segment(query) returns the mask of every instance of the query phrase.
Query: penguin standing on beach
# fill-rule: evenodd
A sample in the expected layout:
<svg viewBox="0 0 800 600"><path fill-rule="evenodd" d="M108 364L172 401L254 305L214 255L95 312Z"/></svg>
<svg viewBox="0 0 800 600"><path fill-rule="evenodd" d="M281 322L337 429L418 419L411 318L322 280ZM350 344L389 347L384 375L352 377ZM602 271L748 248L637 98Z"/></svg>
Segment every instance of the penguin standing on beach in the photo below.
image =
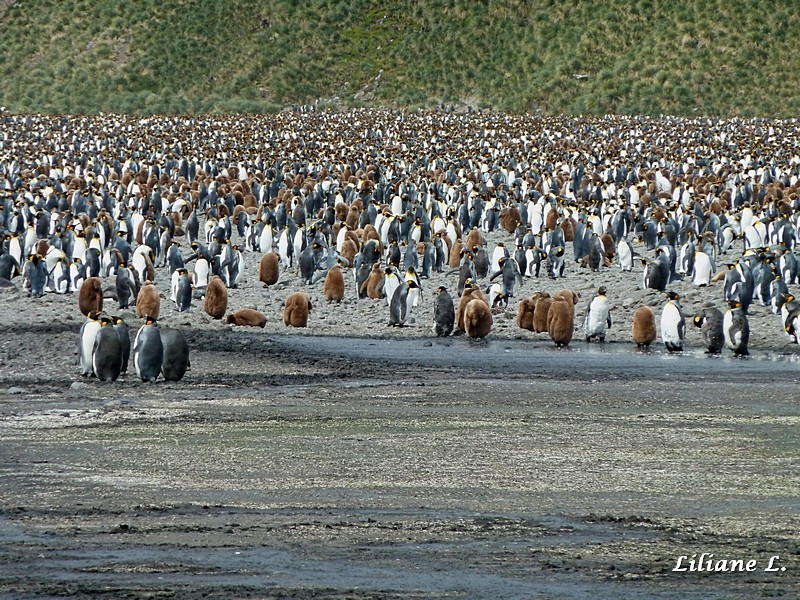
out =
<svg viewBox="0 0 800 600"><path fill-rule="evenodd" d="M34 297L39 298L43 296L45 292L45 288L48 281L48 271L45 260L38 254L33 254L29 257L25 272L25 276L26 282L30 295Z"/></svg>
<svg viewBox="0 0 800 600"><path fill-rule="evenodd" d="M390 313L389 326L404 326L411 314L414 300L416 296L412 291L419 288L414 280L408 281L402 280L393 293L390 304Z"/></svg>
<svg viewBox="0 0 800 600"><path fill-rule="evenodd" d="M128 308L132 301L134 302L138 295L138 286L136 282L134 272L123 262L118 267L116 275L116 288L118 305L120 309Z"/></svg>
<svg viewBox="0 0 800 600"><path fill-rule="evenodd" d="M723 319L723 314L717 308L711 307L706 307L692 319L695 326L701 328L703 339L707 348L706 354L719 354L724 346Z"/></svg>
<svg viewBox="0 0 800 600"><path fill-rule="evenodd" d="M103 315L100 319L100 327L96 333L92 353L92 368L95 375L100 381L115 381L121 373L122 361L122 348L119 336L113 325L113 320L109 317Z"/></svg>
<svg viewBox="0 0 800 600"><path fill-rule="evenodd" d="M652 342L656 339L657 335L656 319L655 314L649 306L645 305L640 305L633 314L631 334L632 340L640 348L648 348Z"/></svg>
<svg viewBox="0 0 800 600"><path fill-rule="evenodd" d="M121 355L122 359L121 366L121 373L127 373L131 347L130 335L128 326L121 317L115 316L117 317L112 317L114 329L120 339Z"/></svg>
<svg viewBox="0 0 800 600"><path fill-rule="evenodd" d="M155 382L162 368L163 358L163 348L158 323L153 319L148 317L137 333L133 347L133 360L137 375L145 382Z"/></svg>
<svg viewBox="0 0 800 600"><path fill-rule="evenodd" d="M97 334L101 327L99 312L94 311L90 311L87 316L87 320L82 324L79 335L79 360L80 374L83 376L90 376L94 374L92 364L95 339Z"/></svg>
<svg viewBox="0 0 800 600"><path fill-rule="evenodd" d="M662 310L661 321L661 333L666 349L670 352L679 352L683 350L685 334L685 321L682 309L679 303L680 296L674 290L667 293L668 301Z"/></svg>
<svg viewBox="0 0 800 600"><path fill-rule="evenodd" d="M586 336L586 341L589 342L594 338L598 338L601 342L605 342L605 330L612 327L612 320L609 303L607 296L607 290L605 286L601 286L598 290L596 295L592 298L588 305L584 321L584 328Z"/></svg>
<svg viewBox="0 0 800 600"><path fill-rule="evenodd" d="M455 313L454 304L452 299L445 287L441 286L435 291L434 308L434 331L438 337L447 337L452 333L455 321Z"/></svg>
<svg viewBox="0 0 800 600"><path fill-rule="evenodd" d="M748 354L748 346L750 331L748 319L740 303L734 299L729 302L729 310L724 314L723 327L725 345L733 351L736 356L744 356Z"/></svg>
<svg viewBox="0 0 800 600"><path fill-rule="evenodd" d="M163 350L163 356L161 368L161 373L165 381L180 381L184 376L190 366L189 351L189 347L185 336L177 329L165 327L160 329L160 334Z"/></svg>
<svg viewBox="0 0 800 600"><path fill-rule="evenodd" d="M176 271L177 277L174 288L174 294L176 306L179 312L184 312L189 310L191 306L192 294L192 285L188 276L188 272L185 268L181 268Z"/></svg>

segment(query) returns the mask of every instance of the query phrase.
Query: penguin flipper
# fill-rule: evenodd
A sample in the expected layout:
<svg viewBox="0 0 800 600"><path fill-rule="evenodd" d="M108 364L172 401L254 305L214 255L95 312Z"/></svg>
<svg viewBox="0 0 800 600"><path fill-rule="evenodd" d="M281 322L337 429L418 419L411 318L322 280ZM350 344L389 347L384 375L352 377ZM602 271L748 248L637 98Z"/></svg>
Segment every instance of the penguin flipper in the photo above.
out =
<svg viewBox="0 0 800 600"><path fill-rule="evenodd" d="M317 272L315 275L312 279L311 284L315 284L320 280L327 276L327 275L329 271L330 270L326 269L325 270Z"/></svg>

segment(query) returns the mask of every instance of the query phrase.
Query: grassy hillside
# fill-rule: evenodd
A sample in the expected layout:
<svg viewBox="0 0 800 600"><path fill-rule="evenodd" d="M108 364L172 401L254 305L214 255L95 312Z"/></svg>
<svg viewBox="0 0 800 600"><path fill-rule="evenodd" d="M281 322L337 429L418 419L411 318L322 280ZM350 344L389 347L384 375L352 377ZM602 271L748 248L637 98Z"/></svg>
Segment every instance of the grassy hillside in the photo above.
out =
<svg viewBox="0 0 800 600"><path fill-rule="evenodd" d="M624 113L788 117L800 115L800 53L796 52L800 13L787 2L778 8L766 0L631 0L590 1L502 0L467 1L447 0L225 0L127 0L0 0L0 103L15 111L70 112L263 112L294 104L319 102L336 106L367 105L429 107L441 104L554 113Z"/></svg>

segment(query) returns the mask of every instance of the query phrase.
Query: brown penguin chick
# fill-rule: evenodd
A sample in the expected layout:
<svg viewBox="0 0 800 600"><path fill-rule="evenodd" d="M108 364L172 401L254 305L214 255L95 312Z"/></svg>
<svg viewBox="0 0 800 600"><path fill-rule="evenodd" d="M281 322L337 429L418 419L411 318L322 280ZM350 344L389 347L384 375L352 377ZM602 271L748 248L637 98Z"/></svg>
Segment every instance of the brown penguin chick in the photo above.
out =
<svg viewBox="0 0 800 600"><path fill-rule="evenodd" d="M548 331L548 318L549 310L553 300L549 293L545 292L537 292L532 298L534 304L533 331L536 333L543 333Z"/></svg>
<svg viewBox="0 0 800 600"><path fill-rule="evenodd" d="M374 240L380 241L380 237L374 225L367 223L362 231L361 240L364 244L371 239L376 239Z"/></svg>
<svg viewBox="0 0 800 600"><path fill-rule="evenodd" d="M361 239L356 232L352 228L348 228L345 234L345 238L351 240L356 248L359 248L361 244ZM380 248L380 242L378 239L379 246Z"/></svg>
<svg viewBox="0 0 800 600"><path fill-rule="evenodd" d="M521 221L519 211L517 207L513 205L502 210L500 214L500 226L509 233L513 234Z"/></svg>
<svg viewBox="0 0 800 600"><path fill-rule="evenodd" d="M477 285L468 280L463 292L459 300L456 316L456 321L457 329L464 334L465 330L465 310L470 301L477 298L481 299L488 306L488 302L486 296Z"/></svg>
<svg viewBox="0 0 800 600"><path fill-rule="evenodd" d="M545 228L549 231L554 230L558 225L559 213L557 209L551 209L547 214L545 220Z"/></svg>
<svg viewBox="0 0 800 600"><path fill-rule="evenodd" d="M384 297L384 271L380 263L375 263L372 268L366 282L366 287L367 297L374 300L380 299Z"/></svg>
<svg viewBox="0 0 800 600"><path fill-rule="evenodd" d="M344 240L342 245L341 256L347 260L351 264L353 264L355 257L358 253L358 245L352 241L349 237Z"/></svg>
<svg viewBox="0 0 800 600"><path fill-rule="evenodd" d="M295 292L286 298L284 306L284 325L295 327L307 327L309 313L312 309L312 305L308 295L304 292Z"/></svg>
<svg viewBox="0 0 800 600"><path fill-rule="evenodd" d="M574 307L578 302L580 296L572 290L568 289L563 289L555 294L554 298L559 297L563 297L569 302L572 307L574 313Z"/></svg>
<svg viewBox="0 0 800 600"><path fill-rule="evenodd" d="M526 297L519 302L516 323L521 328L530 331L534 331L534 315L536 304L534 300Z"/></svg>
<svg viewBox="0 0 800 600"><path fill-rule="evenodd" d="M40 240L36 243L35 250L36 248L35 254L39 254L42 256L46 256L50 246L49 242L46 240Z"/></svg>
<svg viewBox="0 0 800 600"><path fill-rule="evenodd" d="M574 230L576 222L572 217L568 217L570 218L563 219L559 225L562 229L565 242L574 242Z"/></svg>
<svg viewBox="0 0 800 600"><path fill-rule="evenodd" d="M238 326L260 327L264 329L267 319L265 315L257 310L244 308L228 315L226 323Z"/></svg>
<svg viewBox="0 0 800 600"><path fill-rule="evenodd" d="M608 233L604 233L600 238L601 243L603 248L605 258L610 261L613 261L613 259L616 254L616 246L613 237Z"/></svg>
<svg viewBox="0 0 800 600"><path fill-rule="evenodd" d="M493 323L493 318L488 305L485 301L479 298L473 298L467 303L464 313L464 328L466 335L472 338L484 338L490 333Z"/></svg>
<svg viewBox="0 0 800 600"><path fill-rule="evenodd" d="M217 275L213 276L206 289L204 308L206 313L214 319L222 319L227 309L228 299L228 293L227 288L221 278Z"/></svg>
<svg viewBox="0 0 800 600"><path fill-rule="evenodd" d="M639 347L648 347L655 340L657 336L656 317L654 312L649 306L643 305L636 309L633 316L631 337L633 341Z"/></svg>
<svg viewBox="0 0 800 600"><path fill-rule="evenodd" d="M473 227L469 232L464 243L467 248L471 248L476 245L482 247L486 245L485 240L479 229L477 227Z"/></svg>
<svg viewBox="0 0 800 600"><path fill-rule="evenodd" d="M324 282L323 290L323 294L329 303L333 302L340 303L344 296L345 288L344 276L339 265L335 265L329 270Z"/></svg>
<svg viewBox="0 0 800 600"><path fill-rule="evenodd" d="M174 228L172 232L173 238L179 237L185 235L185 232L183 226L183 221L180 212L172 211L171 215L174 224Z"/></svg>
<svg viewBox="0 0 800 600"><path fill-rule="evenodd" d="M350 229L357 229L361 213L356 206L351 206L346 216L345 222Z"/></svg>
<svg viewBox="0 0 800 600"><path fill-rule="evenodd" d="M103 297L102 282L99 277L89 277L83 283L79 292L78 301L79 311L87 317L90 311L101 312L103 308Z"/></svg>
<svg viewBox="0 0 800 600"><path fill-rule="evenodd" d="M259 281L264 283L265 287L277 283L280 272L280 258L278 254L274 252L268 252L262 256L259 266Z"/></svg>
<svg viewBox="0 0 800 600"><path fill-rule="evenodd" d="M572 339L574 330L574 305L564 296L559 295L554 298L548 312L548 332L551 339L555 342L557 346L565 346L569 344Z"/></svg>
<svg viewBox="0 0 800 600"><path fill-rule="evenodd" d="M151 280L146 280L140 289L137 296L135 312L137 316L141 318L150 317L157 321L160 315L160 297L156 288Z"/></svg>
<svg viewBox="0 0 800 600"><path fill-rule="evenodd" d="M462 253L464 248L464 244L461 240L457 239L454 244L453 244L449 254L448 266L451 268L457 268L460 266L461 258Z"/></svg>
<svg viewBox="0 0 800 600"><path fill-rule="evenodd" d="M336 222L343 222L346 220L350 207L346 203L342 202L337 202L334 207L335 219Z"/></svg>

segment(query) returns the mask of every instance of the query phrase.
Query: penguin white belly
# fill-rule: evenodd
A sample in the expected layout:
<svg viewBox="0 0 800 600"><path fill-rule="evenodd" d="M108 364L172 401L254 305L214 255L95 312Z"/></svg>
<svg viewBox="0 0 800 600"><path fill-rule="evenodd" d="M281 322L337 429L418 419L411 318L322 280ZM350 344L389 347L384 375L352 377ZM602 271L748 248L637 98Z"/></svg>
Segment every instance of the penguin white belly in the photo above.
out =
<svg viewBox="0 0 800 600"><path fill-rule="evenodd" d="M711 263L709 256L703 252L697 252L695 256L693 284L697 286L705 286L709 285L712 274Z"/></svg>
<svg viewBox="0 0 800 600"><path fill-rule="evenodd" d="M670 303L665 306L662 315L661 322L662 338L665 344L677 347L682 346L683 340L680 333L679 328L681 317L680 313L674 305Z"/></svg>
<svg viewBox="0 0 800 600"><path fill-rule="evenodd" d="M598 301L594 301L590 306L586 327L586 332L587 336L597 336L605 333L608 315L608 304Z"/></svg>
<svg viewBox="0 0 800 600"><path fill-rule="evenodd" d="M419 302L419 298L420 296L418 288L412 288L408 290L407 300L406 319L409 318L413 307L417 307Z"/></svg>
<svg viewBox="0 0 800 600"><path fill-rule="evenodd" d="M446 235L450 241L452 247L455 243L458 238L455 228L450 222L446 229Z"/></svg>
<svg viewBox="0 0 800 600"><path fill-rule="evenodd" d="M289 268L291 265L291 260L288 254L289 243L287 230L281 233L278 244L279 255L281 259L281 263L284 270Z"/></svg>
<svg viewBox="0 0 800 600"><path fill-rule="evenodd" d="M171 291L171 295L170 297L171 301L175 302L177 298L177 292L180 275L177 269L172 273L171 280L171 285L170 287Z"/></svg>
<svg viewBox="0 0 800 600"><path fill-rule="evenodd" d="M622 271L632 271L632 261L633 255L631 245L625 240L620 240L620 241L617 247L618 256L620 267Z"/></svg>
<svg viewBox="0 0 800 600"><path fill-rule="evenodd" d="M347 227L342 226L339 231L337 235L336 246L336 251L341 254L342 251L345 238L346 240Z"/></svg>
<svg viewBox="0 0 800 600"><path fill-rule="evenodd" d="M733 321L732 317L733 315L731 310L727 310L723 319L723 329L724 339L727 347L732 349L738 346L741 341L741 332L732 333L732 327Z"/></svg>
<svg viewBox="0 0 800 600"><path fill-rule="evenodd" d="M86 323L81 338L80 366L82 375L90 375L94 373L93 366L93 351L95 339L101 325L96 321L91 321Z"/></svg>
<svg viewBox="0 0 800 600"><path fill-rule="evenodd" d="M399 282L396 276L392 276L388 277L385 277L384 286L384 291L386 299L387 305L391 305L392 298L395 292L399 286Z"/></svg>
<svg viewBox="0 0 800 600"><path fill-rule="evenodd" d="M535 266L534 262L535 258L533 249L529 248L529 249L525 251L526 265L526 269L524 275L527 277L531 277L533 273Z"/></svg>
<svg viewBox="0 0 800 600"><path fill-rule="evenodd" d="M209 278L209 271L208 262L204 259L198 259L193 272L193 277L194 287L199 288L203 288L208 286Z"/></svg>

